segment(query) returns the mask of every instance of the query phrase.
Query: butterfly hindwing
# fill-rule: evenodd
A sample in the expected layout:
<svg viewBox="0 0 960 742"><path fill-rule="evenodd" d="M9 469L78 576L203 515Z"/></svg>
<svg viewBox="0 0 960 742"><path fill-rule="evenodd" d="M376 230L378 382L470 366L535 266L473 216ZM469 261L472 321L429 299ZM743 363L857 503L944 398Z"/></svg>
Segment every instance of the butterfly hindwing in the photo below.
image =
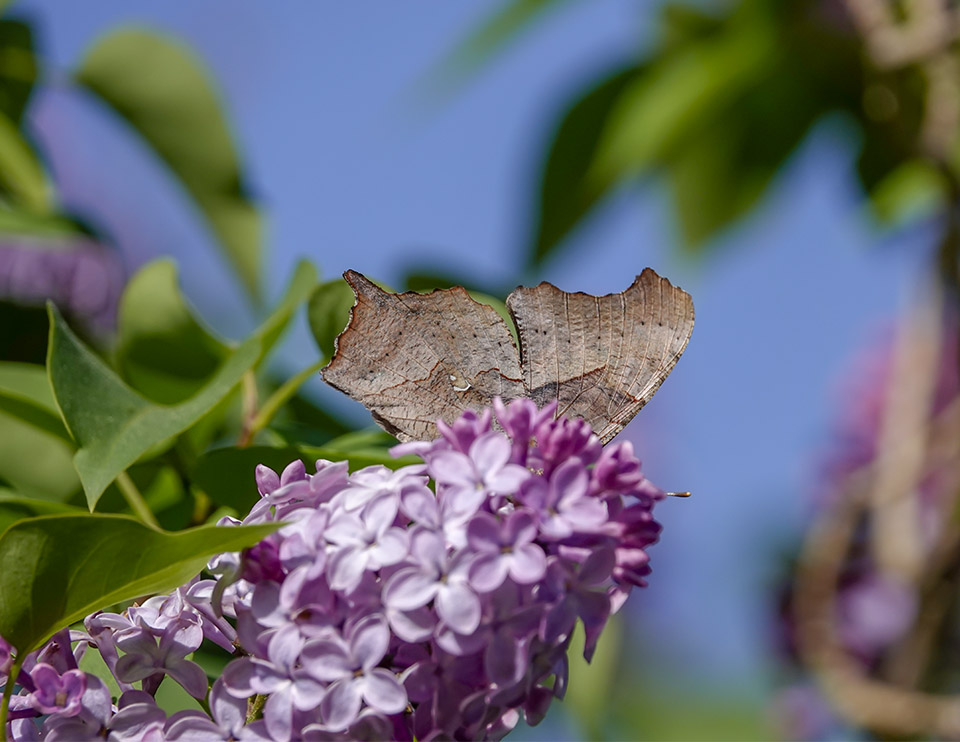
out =
<svg viewBox="0 0 960 742"><path fill-rule="evenodd" d="M690 296L648 268L622 293L599 296L565 292L546 282L532 288L517 288L506 301L518 329L523 376L528 395L541 405L557 399L558 414L580 417L589 422L604 443L614 437L647 402L678 361L692 332L693 308Z"/></svg>

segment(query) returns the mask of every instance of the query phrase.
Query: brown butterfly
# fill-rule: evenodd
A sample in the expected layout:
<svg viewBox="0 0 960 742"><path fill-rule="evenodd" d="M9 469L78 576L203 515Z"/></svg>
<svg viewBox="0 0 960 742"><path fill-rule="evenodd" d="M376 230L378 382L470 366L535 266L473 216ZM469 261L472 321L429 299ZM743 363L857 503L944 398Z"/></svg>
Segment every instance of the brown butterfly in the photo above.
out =
<svg viewBox="0 0 960 742"><path fill-rule="evenodd" d="M516 288L505 302L518 331L519 353L505 320L491 307L477 302L461 287L427 293L386 293L359 273L348 271L343 275L357 296L347 328L338 336L334 358L321 372L325 381L363 404L382 427L402 441L437 437L436 420L453 421L467 408L479 409L498 396L505 401L527 396L541 406L556 399L557 414L584 418L604 443L614 437L644 406L676 364L692 333L694 315L691 297L647 267L624 292L596 297L583 293L567 293L546 282L532 288Z"/></svg>

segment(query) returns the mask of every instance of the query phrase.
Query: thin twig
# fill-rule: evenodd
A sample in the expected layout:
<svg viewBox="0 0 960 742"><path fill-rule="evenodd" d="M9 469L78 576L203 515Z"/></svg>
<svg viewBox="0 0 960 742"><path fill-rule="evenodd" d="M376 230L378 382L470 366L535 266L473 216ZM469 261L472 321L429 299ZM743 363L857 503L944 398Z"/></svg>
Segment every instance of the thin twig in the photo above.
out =
<svg viewBox="0 0 960 742"><path fill-rule="evenodd" d="M247 432L251 440L264 428L269 424L282 406L296 393L300 386L315 374L328 363L328 359L324 358L301 371L283 384L266 400L247 428Z"/></svg>
<svg viewBox="0 0 960 742"><path fill-rule="evenodd" d="M160 525L149 506L131 478L126 472L122 472L116 479L119 490L126 501L138 518L146 524L159 529Z"/></svg>
<svg viewBox="0 0 960 742"><path fill-rule="evenodd" d="M242 429L238 441L238 447L245 448L252 442L253 437L251 426L257 414L258 394L255 374L251 371L247 371L242 378Z"/></svg>

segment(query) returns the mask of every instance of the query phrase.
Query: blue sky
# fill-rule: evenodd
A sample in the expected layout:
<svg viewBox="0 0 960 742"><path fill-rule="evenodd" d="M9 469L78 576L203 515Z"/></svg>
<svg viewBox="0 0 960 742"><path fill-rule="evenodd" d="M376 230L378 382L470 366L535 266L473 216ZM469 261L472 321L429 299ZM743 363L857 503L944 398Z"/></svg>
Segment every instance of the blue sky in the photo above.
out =
<svg viewBox="0 0 960 742"><path fill-rule="evenodd" d="M156 3L142 0L22 0L17 7L41 20L43 47L52 70L67 70L98 34L124 23L169 31L193 46L219 81L249 168L251 185L270 215L267 284L274 296L299 256L309 256L332 278L350 267L397 284L405 265L432 264L500 283L519 273L538 163L558 108L572 92L608 66L631 57L653 31L651 4L619 0L573 3L510 49L459 94L433 109L416 108L412 91L427 70L495 4L257 1ZM648 264L692 293L698 319L687 353L655 398L624 435L634 438L649 477L669 490L692 490L694 498L663 503L664 540L654 548L652 586L631 601L636 634L657 639L660 654L689 674L758 688L767 668L766 584L781 545L800 525L816 481L817 457L838 401L838 378L858 348L877 336L907 297L931 242L921 229L883 236L863 213L852 174L853 150L841 122L827 122L804 144L753 219L726 235L706 260L696 263L679 258L667 194L654 181L617 195L572 241L569 250L537 276L567 289L599 293L622 290ZM77 95L55 88L36 100L31 119L73 205L111 203L109 224L134 265L164 253L179 259L187 292L214 326L237 334L253 322L187 202L133 139ZM281 366L292 371L315 360L316 353L302 323L282 351ZM333 401L318 379L313 389Z"/></svg>

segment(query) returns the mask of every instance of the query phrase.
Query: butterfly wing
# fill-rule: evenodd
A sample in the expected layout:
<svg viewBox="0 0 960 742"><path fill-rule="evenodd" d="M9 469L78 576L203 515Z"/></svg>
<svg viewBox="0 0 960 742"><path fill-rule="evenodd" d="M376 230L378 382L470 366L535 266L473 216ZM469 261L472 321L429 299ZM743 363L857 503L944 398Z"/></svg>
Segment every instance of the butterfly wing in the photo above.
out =
<svg viewBox="0 0 960 742"><path fill-rule="evenodd" d="M518 288L508 296L507 305L517 326L524 385L528 396L541 405L557 399L558 414L578 416L589 422L604 443L613 438L649 400L677 362L691 335L694 318L691 296L648 268L624 292L597 297L582 293L567 293L546 282L532 288Z"/></svg>
<svg viewBox="0 0 960 742"><path fill-rule="evenodd" d="M437 436L436 419L452 422L467 408L475 409L488 405L496 395L508 400L523 395L518 353L506 324L493 308L475 301L460 287L423 294L411 292L399 294L387 293L360 274L350 270L343 275L357 296L348 326L338 338L333 359L321 372L325 381L363 404L386 430L401 440L429 440Z"/></svg>

